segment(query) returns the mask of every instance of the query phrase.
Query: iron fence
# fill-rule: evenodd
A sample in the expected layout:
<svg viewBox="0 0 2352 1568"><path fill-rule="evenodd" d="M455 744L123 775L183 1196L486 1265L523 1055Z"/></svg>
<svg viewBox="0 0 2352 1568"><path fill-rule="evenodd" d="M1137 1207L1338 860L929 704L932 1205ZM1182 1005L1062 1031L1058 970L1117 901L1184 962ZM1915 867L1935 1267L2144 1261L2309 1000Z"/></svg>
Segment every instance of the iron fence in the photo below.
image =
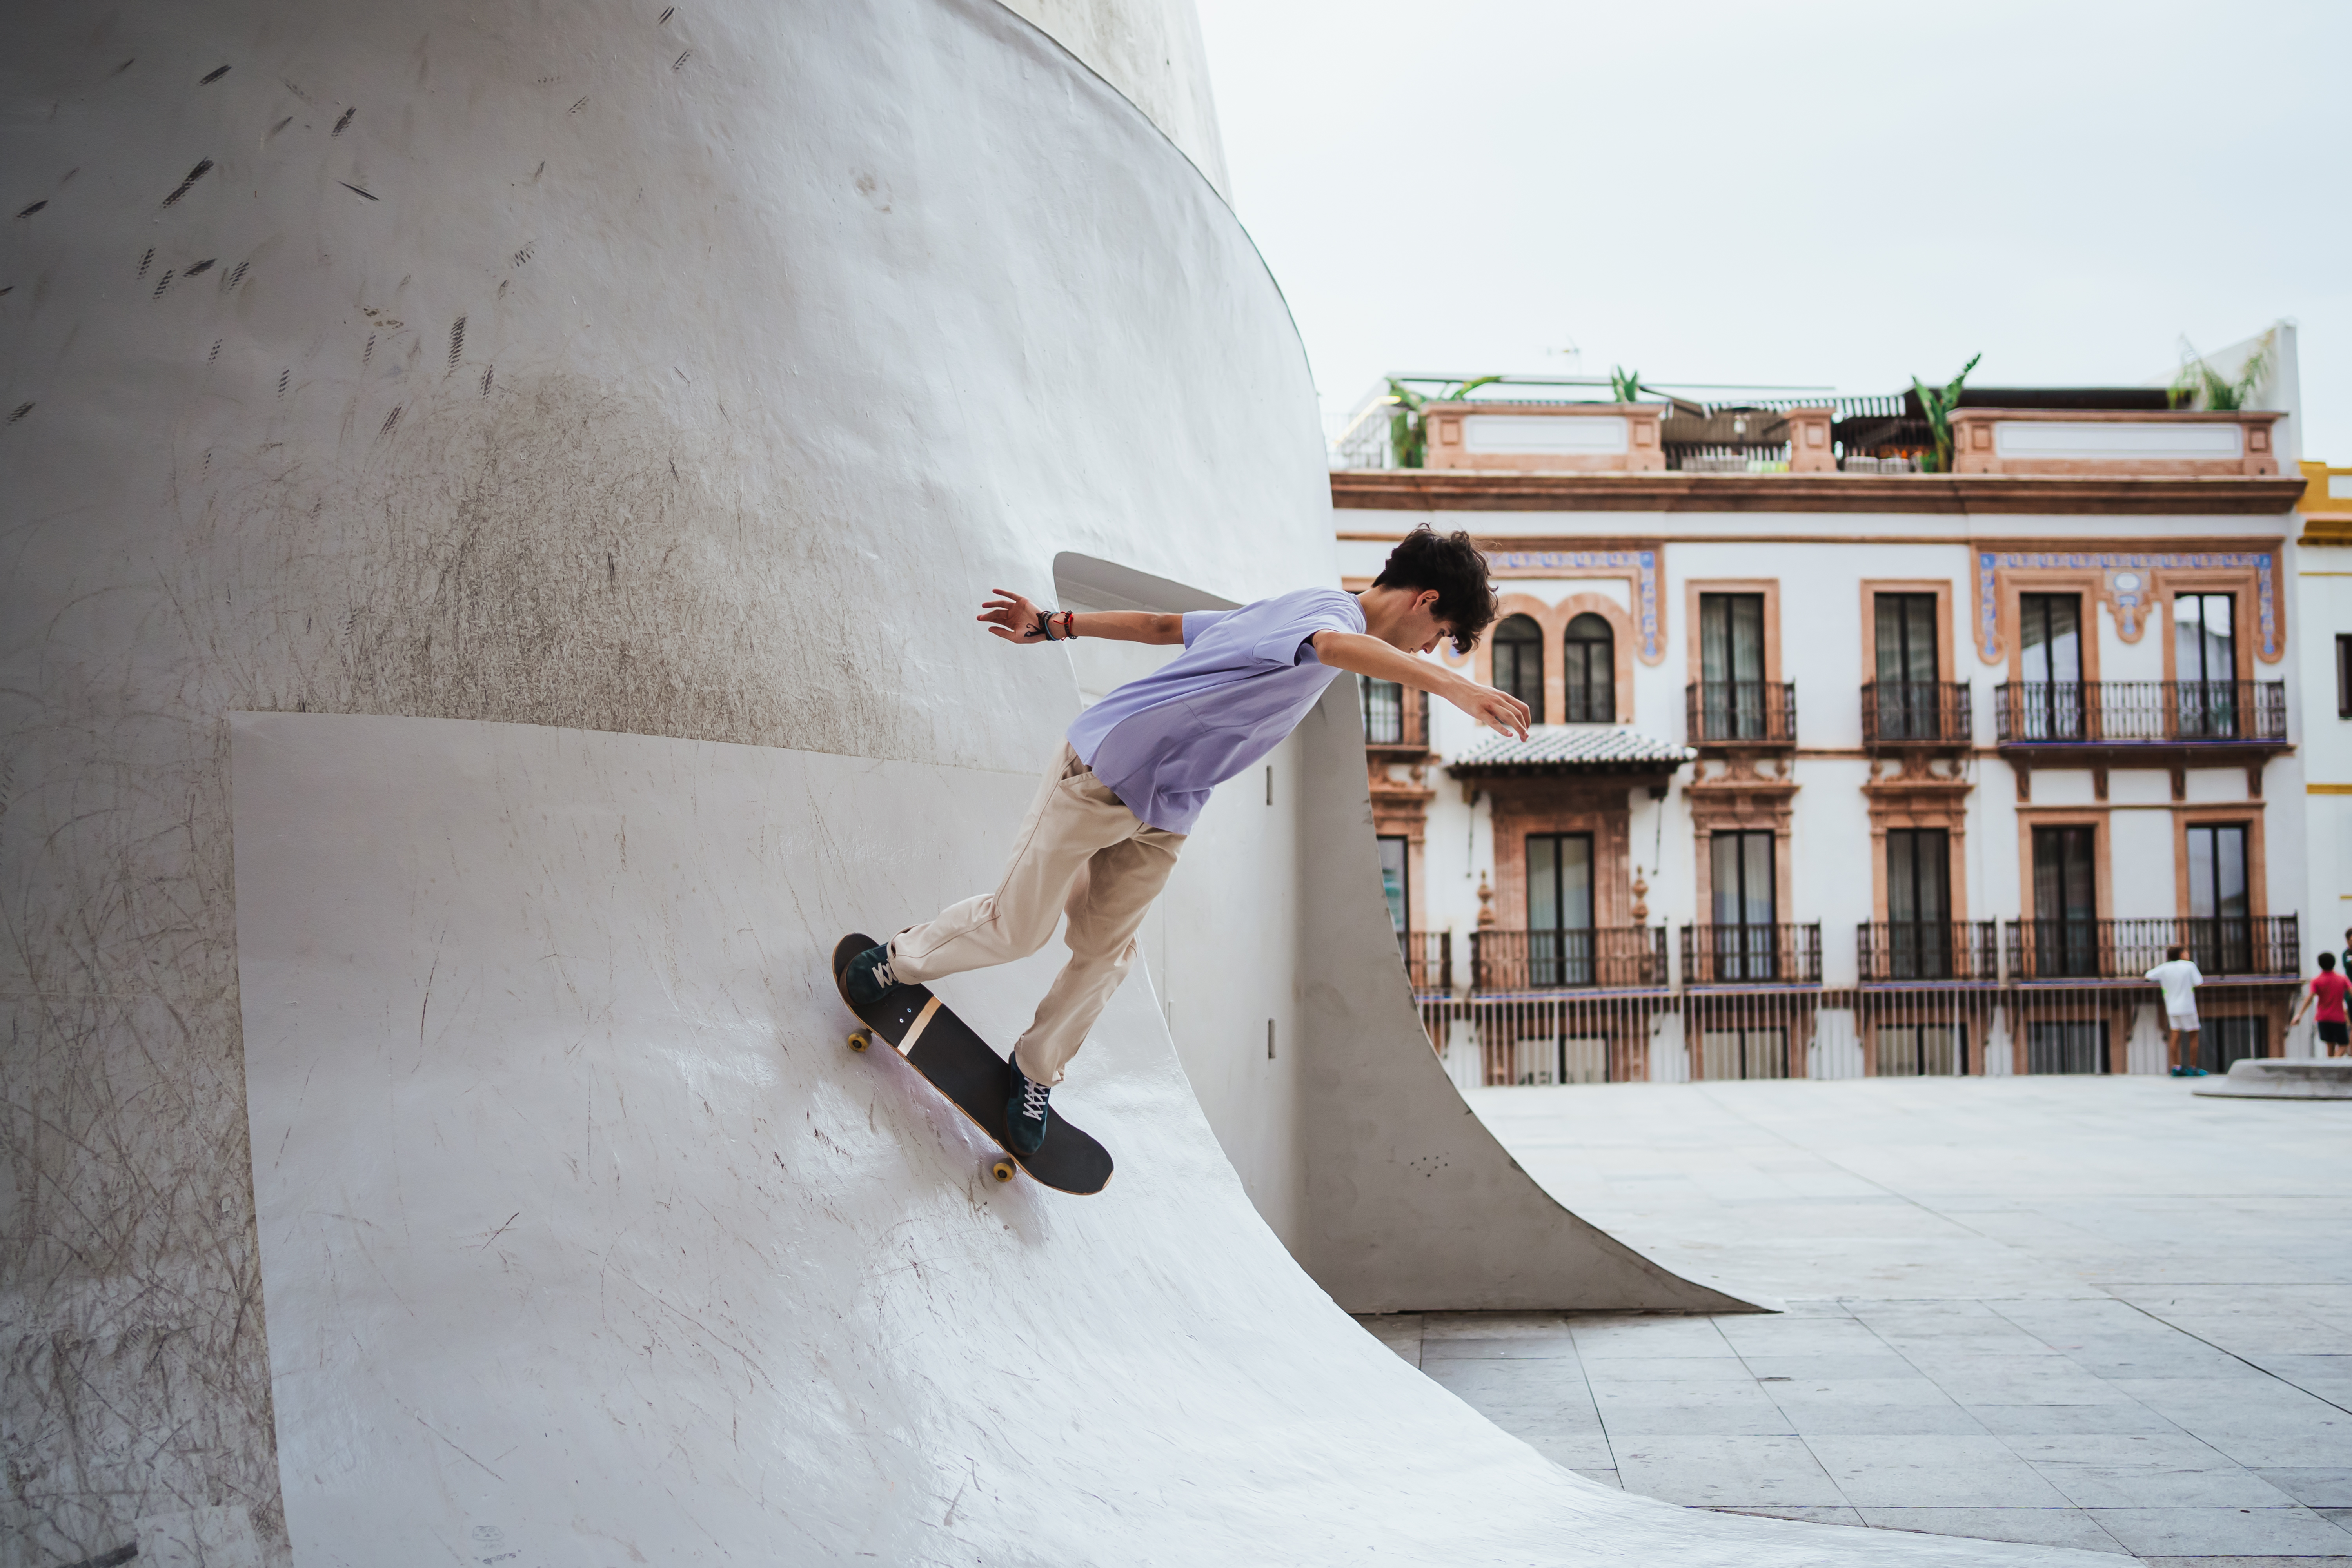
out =
<svg viewBox="0 0 2352 1568"><path fill-rule="evenodd" d="M2007 947L2008 975L2011 981L2068 979L2137 980L2165 959L2168 948L2179 946L2207 976L2273 976L2291 980L2301 972L2299 916L2110 920L2079 919L2023 920L2009 923Z"/></svg>
<svg viewBox="0 0 2352 1568"><path fill-rule="evenodd" d="M1687 687L1687 733L1693 745L1749 743L1793 745L1796 739L1797 706L1793 683L1754 681L1701 681Z"/></svg>
<svg viewBox="0 0 2352 1568"><path fill-rule="evenodd" d="M2088 743L2130 744L2231 741L2284 742L2286 737L2286 703L2283 682L2032 682L2005 683L1995 689L1997 741L2001 745Z"/></svg>
<svg viewBox="0 0 2352 1568"><path fill-rule="evenodd" d="M1681 931L1682 972L1685 987L1769 984L1818 987L1822 979L1820 925L1782 923L1747 925L1685 925Z"/></svg>
<svg viewBox="0 0 2352 1568"><path fill-rule="evenodd" d="M1454 988L1452 932L1402 931L1398 933L1401 954L1412 991L1417 996L1450 994Z"/></svg>
<svg viewBox="0 0 2352 1568"><path fill-rule="evenodd" d="M1860 924L1857 936L1858 975L1863 985L1924 981L1998 982L2000 948L1995 921L1966 922L1890 921Z"/></svg>
<svg viewBox="0 0 2352 1568"><path fill-rule="evenodd" d="M1471 935L1472 989L1482 994L1591 988L1664 988L1670 984L1666 930L1661 925L1552 930L1482 929Z"/></svg>
<svg viewBox="0 0 2352 1568"><path fill-rule="evenodd" d="M1943 682L1874 681L1862 686L1862 719L1864 746L1928 743L1967 745L1973 736L1970 689L1966 684Z"/></svg>

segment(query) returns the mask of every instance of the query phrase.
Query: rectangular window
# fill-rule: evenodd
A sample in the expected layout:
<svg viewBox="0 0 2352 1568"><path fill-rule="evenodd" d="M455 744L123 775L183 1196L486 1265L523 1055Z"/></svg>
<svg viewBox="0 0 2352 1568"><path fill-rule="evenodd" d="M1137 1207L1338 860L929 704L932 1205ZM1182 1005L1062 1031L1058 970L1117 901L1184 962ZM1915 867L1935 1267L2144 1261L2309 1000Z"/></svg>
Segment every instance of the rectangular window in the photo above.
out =
<svg viewBox="0 0 2352 1568"><path fill-rule="evenodd" d="M2352 718L2352 635L2338 634L2335 637L2338 716L2342 718Z"/></svg>
<svg viewBox="0 0 2352 1568"><path fill-rule="evenodd" d="M2259 1058L2267 1055L2264 1021L2261 1017L2216 1017L2204 1019L2199 1040L2200 1065L2211 1073L2226 1073L2232 1062L2244 1058Z"/></svg>
<svg viewBox="0 0 2352 1568"><path fill-rule="evenodd" d="M2021 736L2029 740L2065 740L2084 738L2080 596L2072 594L2024 594L2020 597L2020 634L2021 653L2021 689L2013 699L2020 705Z"/></svg>
<svg viewBox="0 0 2352 1568"><path fill-rule="evenodd" d="M1885 836L1888 928L1887 948L1894 979L1949 978L1952 967L1952 934L1950 927L1948 831L1945 830L1889 830Z"/></svg>
<svg viewBox="0 0 2352 1568"><path fill-rule="evenodd" d="M2037 1074L2094 1074L2105 1071L2105 1024L2098 1019L2034 1020L2028 1024L2028 1072Z"/></svg>
<svg viewBox="0 0 2352 1568"><path fill-rule="evenodd" d="M2096 975L2098 950L2094 871L2094 827L2084 825L2033 828L2032 844L2033 869L2033 918L2029 922L2031 940L2027 959L2029 973L2037 977Z"/></svg>
<svg viewBox="0 0 2352 1568"><path fill-rule="evenodd" d="M1702 711L1706 739L1762 738L1766 734L1766 666L1763 625L1764 595L1748 593L1700 594Z"/></svg>
<svg viewBox="0 0 2352 1568"><path fill-rule="evenodd" d="M1588 834L1530 834L1526 841L1529 983L1539 988L1592 984L1594 958L1592 862L1592 837Z"/></svg>
<svg viewBox="0 0 2352 1568"><path fill-rule="evenodd" d="M2231 595L2225 593L2176 595L2172 608L2175 641L2176 706L2180 735L2193 738L2229 738L2237 735L2237 687Z"/></svg>
<svg viewBox="0 0 2352 1568"><path fill-rule="evenodd" d="M1887 593L1874 595L1874 697L1879 737L1890 739L1937 739L1939 661L1937 639L1937 596L1932 593Z"/></svg>
<svg viewBox="0 0 2352 1568"><path fill-rule="evenodd" d="M1702 1030L1700 1037L1700 1072L1703 1079L1781 1079L1790 1075L1786 1030L1777 1028Z"/></svg>
<svg viewBox="0 0 2352 1568"><path fill-rule="evenodd" d="M1401 935L1407 931L1409 919L1409 839L1402 836L1381 836L1377 840L1382 884L1394 930Z"/></svg>
<svg viewBox="0 0 2352 1568"><path fill-rule="evenodd" d="M1364 715L1365 740L1370 745L1402 745L1404 738L1405 699L1404 689L1401 684L1360 676Z"/></svg>
<svg viewBox="0 0 2352 1568"><path fill-rule="evenodd" d="M1966 1070L1966 1026L1962 1024L1926 1025L1880 1025L1876 1028L1876 1073L1880 1076L1939 1076L1962 1074Z"/></svg>
<svg viewBox="0 0 2352 1568"><path fill-rule="evenodd" d="M1776 916L1775 835L1768 830L1714 832L1710 840L1711 935L1714 977L1717 981L1776 978L1779 949Z"/></svg>
<svg viewBox="0 0 2352 1568"><path fill-rule="evenodd" d="M2252 934L2246 858L2247 827L2242 824L2191 824L2186 831L2189 903L2189 955L2201 970L2218 974L2246 973L2252 968Z"/></svg>

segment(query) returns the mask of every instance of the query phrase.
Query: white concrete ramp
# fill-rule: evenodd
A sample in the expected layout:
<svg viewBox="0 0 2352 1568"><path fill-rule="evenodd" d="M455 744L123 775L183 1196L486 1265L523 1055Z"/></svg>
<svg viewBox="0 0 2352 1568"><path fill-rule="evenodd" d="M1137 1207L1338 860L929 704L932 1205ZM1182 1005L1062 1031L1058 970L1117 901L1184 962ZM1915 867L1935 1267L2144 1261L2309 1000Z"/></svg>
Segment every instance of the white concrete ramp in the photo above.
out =
<svg viewBox="0 0 2352 1568"><path fill-rule="evenodd" d="M1368 1337L1307 1279L1254 1211L1196 1107L1145 986L1121 992L1063 1103L1119 1161L1106 1194L1079 1200L983 1175L988 1145L890 1057L851 1054L823 956L841 929L948 896L990 872L1033 782L1020 775L710 743L451 720L248 714L234 722L237 931L257 1204L287 1527L300 1564L764 1563L1792 1563L2036 1561L2049 1552L1682 1511L1587 1484L1495 1428ZM941 988L986 1032L1010 1034L1042 985L1050 956Z"/></svg>

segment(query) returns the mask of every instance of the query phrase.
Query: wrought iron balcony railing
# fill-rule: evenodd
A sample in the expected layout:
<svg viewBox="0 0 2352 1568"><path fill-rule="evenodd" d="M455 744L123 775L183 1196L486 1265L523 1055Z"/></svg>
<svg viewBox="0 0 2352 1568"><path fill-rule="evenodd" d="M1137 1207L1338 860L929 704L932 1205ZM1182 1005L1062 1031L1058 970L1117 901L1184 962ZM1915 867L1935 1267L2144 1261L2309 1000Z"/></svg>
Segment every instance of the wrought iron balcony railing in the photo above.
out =
<svg viewBox="0 0 2352 1568"><path fill-rule="evenodd" d="M1930 744L1968 745L1973 737L1970 690L1965 684L1947 682L1874 681L1862 686L1862 727L1865 747Z"/></svg>
<svg viewBox="0 0 2352 1568"><path fill-rule="evenodd" d="M1793 683L1754 681L1701 681L1687 687L1687 732L1690 743L1700 746L1730 744L1793 745L1796 739L1797 706Z"/></svg>
<svg viewBox="0 0 2352 1568"><path fill-rule="evenodd" d="M2284 743L2286 737L2286 702L2283 682L2037 682L2006 683L1995 689L1997 743L2003 746L2068 744L2195 744L2222 742Z"/></svg>
<svg viewBox="0 0 2352 1568"><path fill-rule="evenodd" d="M1542 931L1485 929L1471 934L1473 990L1486 993L1586 988L1663 988L1670 985L1666 930L1661 925Z"/></svg>
<svg viewBox="0 0 2352 1568"><path fill-rule="evenodd" d="M2011 980L2086 979L2137 979L2164 960L2168 947L2179 946L2207 977L2272 976L2292 978L2300 973L2301 960L2298 916L2118 920L2070 919L2028 920L2007 923L2008 975Z"/></svg>
<svg viewBox="0 0 2352 1568"><path fill-rule="evenodd" d="M1863 984L1943 981L1994 982L1999 978L1998 924L1993 921L1968 922L1892 921L1861 924L1857 940L1858 972Z"/></svg>
<svg viewBox="0 0 2352 1568"><path fill-rule="evenodd" d="M1820 985L1822 977L1820 925L1782 923L1770 925L1687 925L1681 931L1683 977L1685 987L1752 984Z"/></svg>
<svg viewBox="0 0 2352 1568"><path fill-rule="evenodd" d="M1397 933L1401 952L1411 987L1416 997L1452 992L1454 986L1452 932L1404 931Z"/></svg>

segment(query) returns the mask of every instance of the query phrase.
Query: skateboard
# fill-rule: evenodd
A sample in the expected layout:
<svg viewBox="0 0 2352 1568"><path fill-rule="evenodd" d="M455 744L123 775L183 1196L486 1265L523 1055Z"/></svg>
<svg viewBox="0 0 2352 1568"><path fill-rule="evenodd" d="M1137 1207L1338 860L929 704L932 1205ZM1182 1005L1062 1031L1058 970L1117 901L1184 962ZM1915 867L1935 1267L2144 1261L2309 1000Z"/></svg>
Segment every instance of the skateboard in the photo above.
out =
<svg viewBox="0 0 2352 1568"><path fill-rule="evenodd" d="M924 985L901 985L871 1009L849 1004L842 977L851 957L876 945L876 938L854 932L838 942L831 960L837 988L864 1026L847 1036L849 1049L864 1053L877 1037L896 1049L912 1068L1004 1151L987 1166L993 1181L1011 1181L1017 1165L1042 1185L1076 1196L1098 1193L1111 1178L1114 1162L1100 1144L1067 1121L1056 1106L1050 1112L1045 1136L1035 1154L1021 1155L1007 1141L1005 1106L1012 1091L1012 1067Z"/></svg>

